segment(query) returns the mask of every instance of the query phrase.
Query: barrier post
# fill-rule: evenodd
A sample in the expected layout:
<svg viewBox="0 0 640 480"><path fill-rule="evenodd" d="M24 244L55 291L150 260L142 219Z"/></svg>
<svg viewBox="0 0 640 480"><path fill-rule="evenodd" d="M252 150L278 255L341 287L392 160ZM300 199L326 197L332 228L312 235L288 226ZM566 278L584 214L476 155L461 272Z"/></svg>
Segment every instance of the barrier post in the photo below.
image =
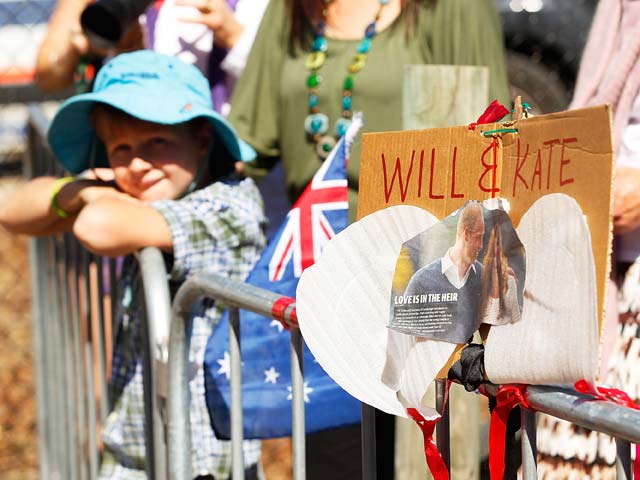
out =
<svg viewBox="0 0 640 480"><path fill-rule="evenodd" d="M362 454L362 471L364 480L377 480L376 460L377 456L375 431L376 427L375 414L375 408L362 402L361 434Z"/></svg>
<svg viewBox="0 0 640 480"><path fill-rule="evenodd" d="M231 406L231 428L232 450L232 475L234 479L244 480L243 436L242 375L242 371L240 337L240 318L238 308L229 307L229 344L230 366Z"/></svg>
<svg viewBox="0 0 640 480"><path fill-rule="evenodd" d="M450 451L450 417L449 410L446 405L447 393L446 379L439 379L435 381L436 394L436 409L442 417L436 426L436 444L449 473L451 472Z"/></svg>
<svg viewBox="0 0 640 480"><path fill-rule="evenodd" d="M145 248L136 253L136 258L140 267L140 273L143 287L141 300L145 306L144 322L146 326L143 330L147 337L144 341L148 366L144 373L147 378L144 385L148 391L145 395L148 458L149 478L156 480L166 480L168 474L167 457L167 437L165 427L165 420L164 409L167 396L167 383L168 343L171 308L171 301L164 261L161 252L155 248Z"/></svg>
<svg viewBox="0 0 640 480"><path fill-rule="evenodd" d="M290 348L292 392L292 438L294 443L293 456L293 476L294 480L304 480L306 477L305 446L305 427L304 382L303 373L304 369L303 360L303 355L304 349L302 336L299 328L292 328L290 331Z"/></svg>
<svg viewBox="0 0 640 480"><path fill-rule="evenodd" d="M631 467L631 446L629 442L616 438L616 447L617 451L616 462L616 476L617 480L632 480Z"/></svg>
<svg viewBox="0 0 640 480"><path fill-rule="evenodd" d="M526 408L521 407L521 452L522 458L523 480L537 480L537 461L536 457L537 453L536 444L536 413Z"/></svg>

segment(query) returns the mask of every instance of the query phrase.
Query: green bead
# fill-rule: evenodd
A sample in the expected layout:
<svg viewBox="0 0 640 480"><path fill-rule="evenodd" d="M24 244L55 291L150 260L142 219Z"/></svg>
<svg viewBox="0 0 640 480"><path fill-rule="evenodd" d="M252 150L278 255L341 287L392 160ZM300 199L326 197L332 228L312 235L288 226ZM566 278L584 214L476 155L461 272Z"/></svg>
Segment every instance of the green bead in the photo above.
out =
<svg viewBox="0 0 640 480"><path fill-rule="evenodd" d="M322 149L326 152L329 152L332 148L332 146L331 145L327 143L323 143L322 145Z"/></svg>
<svg viewBox="0 0 640 480"><path fill-rule="evenodd" d="M311 88L317 87L319 83L319 79L317 75L318 74L312 73L307 79L307 86Z"/></svg>
<svg viewBox="0 0 640 480"><path fill-rule="evenodd" d="M344 82L343 87L344 90L352 90L353 88L353 77L350 75L349 75L345 78Z"/></svg>

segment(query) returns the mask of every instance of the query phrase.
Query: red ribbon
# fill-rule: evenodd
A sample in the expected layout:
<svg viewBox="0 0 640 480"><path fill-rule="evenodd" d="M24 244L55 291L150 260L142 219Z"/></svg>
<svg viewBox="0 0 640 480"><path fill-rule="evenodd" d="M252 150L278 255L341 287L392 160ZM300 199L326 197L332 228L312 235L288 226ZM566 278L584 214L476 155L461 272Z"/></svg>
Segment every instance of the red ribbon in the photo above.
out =
<svg viewBox="0 0 640 480"><path fill-rule="evenodd" d="M491 415L489 433L489 460L490 476L491 480L502 480L504 477L505 461L505 446L507 422L511 411L515 406L520 405L530 408L525 396L526 386L522 385L505 385L500 387L496 396L497 405L495 406Z"/></svg>
<svg viewBox="0 0 640 480"><path fill-rule="evenodd" d="M295 303L295 298L287 297L281 297L275 301L272 306L272 315L274 319L279 320L285 329L288 330L290 329L290 325L285 320L285 314L288 307L293 303ZM291 313L289 322L293 326L298 327L296 312L295 307Z"/></svg>
<svg viewBox="0 0 640 480"><path fill-rule="evenodd" d="M421 430L423 434L425 455L426 460L434 480L449 480L449 474L446 466L439 452L433 437L435 426L442 417L438 416L435 420L427 420L414 408L407 408L407 413L415 422Z"/></svg>
<svg viewBox="0 0 640 480"><path fill-rule="evenodd" d="M575 390L580 393L592 395L600 400L611 401L616 404L637 410L640 410L640 405L635 404L626 392L613 388L595 386L583 379L576 382L574 385Z"/></svg>
<svg viewBox="0 0 640 480"><path fill-rule="evenodd" d="M580 393L588 394L593 396L600 400L606 401L610 401L619 405L638 410L640 410L640 406L633 401L626 392L618 389L605 387L599 387L592 384L583 378L574 384L574 389ZM640 445L636 444L635 450L634 475L634 479L640 479Z"/></svg>
<svg viewBox="0 0 640 480"><path fill-rule="evenodd" d="M469 125L469 130L476 130L477 125L497 122L507 114L509 113L509 110L496 99L491 102L491 103L479 118L474 122Z"/></svg>

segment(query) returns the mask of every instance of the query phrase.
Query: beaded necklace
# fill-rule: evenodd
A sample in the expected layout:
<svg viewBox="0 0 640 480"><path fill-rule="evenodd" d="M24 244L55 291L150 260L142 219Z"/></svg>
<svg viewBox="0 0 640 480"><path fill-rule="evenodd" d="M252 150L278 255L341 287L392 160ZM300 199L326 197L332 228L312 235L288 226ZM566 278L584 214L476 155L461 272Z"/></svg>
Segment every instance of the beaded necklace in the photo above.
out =
<svg viewBox="0 0 640 480"><path fill-rule="evenodd" d="M356 53L347 68L347 74L343 83L342 110L342 116L335 122L332 134L329 133L329 117L318 109L318 88L323 78L318 74L325 61L328 45L325 35L327 22L327 6L334 0L323 0L325 5L322 11L322 19L314 30L314 36L311 45L311 51L305 63L305 67L309 72L306 82L308 89L308 99L309 113L304 122L304 128L309 137L316 143L316 152L322 158L326 158L335 145L337 140L344 135L351 122L352 112L352 93L354 82L352 77L364 68L371 43L377 32L377 23L383 8L391 0L378 0L380 5L373 21L366 26L364 37L358 44Z"/></svg>

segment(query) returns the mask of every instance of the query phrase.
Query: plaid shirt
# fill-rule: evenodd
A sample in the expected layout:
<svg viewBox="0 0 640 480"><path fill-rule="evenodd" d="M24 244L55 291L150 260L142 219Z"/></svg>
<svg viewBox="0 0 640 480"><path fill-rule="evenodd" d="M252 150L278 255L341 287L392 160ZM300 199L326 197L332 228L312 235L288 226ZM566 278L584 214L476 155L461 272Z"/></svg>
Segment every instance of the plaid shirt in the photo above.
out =
<svg viewBox="0 0 640 480"><path fill-rule="evenodd" d="M256 262L265 244L263 229L265 221L263 214L261 197L253 181L249 179L240 180L232 176L193 193L179 200L154 202L151 206L162 214L170 227L173 241L173 252L170 278L173 287L178 287L187 277L200 272L215 273L239 281L244 280ZM120 479L146 479L141 335L140 328L142 312L140 304L136 300L140 287L137 263L133 257L126 257L118 289L118 321L113 357L113 366L109 395L113 409L105 421L103 436L105 451L99 478ZM210 300L203 300L194 306L189 358L192 374L189 384L191 396L192 470L194 476L212 474L216 480L229 478L231 463L231 442L216 439L212 430L205 400L203 362L206 342L223 311ZM260 443L256 441L244 441L245 466L251 466L258 462L260 454Z"/></svg>

